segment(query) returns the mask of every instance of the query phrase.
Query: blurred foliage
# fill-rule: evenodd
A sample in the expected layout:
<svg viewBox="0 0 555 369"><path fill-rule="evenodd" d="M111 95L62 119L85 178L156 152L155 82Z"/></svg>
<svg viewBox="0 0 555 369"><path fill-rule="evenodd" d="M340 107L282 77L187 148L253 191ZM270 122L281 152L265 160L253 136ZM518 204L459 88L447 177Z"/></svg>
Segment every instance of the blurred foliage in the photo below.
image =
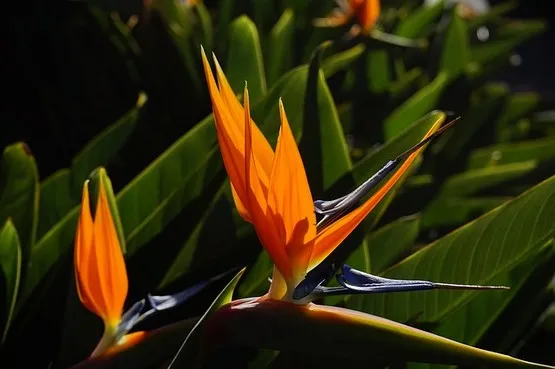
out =
<svg viewBox="0 0 555 369"><path fill-rule="evenodd" d="M333 1L208 1L192 7L180 0L154 0L146 6L115 6L111 3L60 2L47 6L34 2L28 12L9 24L16 48L14 67L30 84L24 96L31 113L7 117L0 167L0 299L1 367L65 368L85 359L102 333L100 323L85 313L73 315L77 299L72 274L72 249L83 182L99 165L108 168L121 220L121 236L125 238L131 301L148 293L174 291L232 268L247 266L244 278L231 283L212 307L228 302L237 282L236 298L265 293L272 266L250 226L238 218L221 161L200 56L200 45L218 55L234 91L239 95L248 80L254 119L274 145L279 127L277 101L281 97L301 150L315 199L343 196L421 138L433 122L453 113L462 120L427 149L418 165L331 258L379 275L460 283L509 285L510 292L442 291L334 298L326 302L378 315L473 345L553 365L553 287L555 219L555 126L554 103L534 91L514 92L506 84L490 79L494 72L509 67L513 49L546 29L543 21L510 19L506 14L513 4L505 3L485 14L466 19L456 7L422 6L420 1L384 1L378 28L368 37L344 38L345 29L314 29L311 19L324 16L334 7ZM90 362L87 367L165 368L195 323L226 283L217 283L183 306L139 328L161 327L146 342L109 360ZM313 367L360 367L360 360L233 347L211 364L250 368ZM79 340L63 339L72 325L79 325ZM367 367L384 367L388 360L361 363ZM479 29L488 29L488 40L476 37ZM551 342L542 348L537 335ZM428 364L403 363L409 368Z"/></svg>

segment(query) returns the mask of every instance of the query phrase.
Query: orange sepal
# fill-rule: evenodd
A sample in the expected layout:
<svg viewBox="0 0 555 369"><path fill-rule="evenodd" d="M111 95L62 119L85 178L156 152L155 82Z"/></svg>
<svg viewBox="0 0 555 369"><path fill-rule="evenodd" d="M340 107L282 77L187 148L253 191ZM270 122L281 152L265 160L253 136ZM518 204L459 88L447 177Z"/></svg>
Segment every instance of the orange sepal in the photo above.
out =
<svg viewBox="0 0 555 369"><path fill-rule="evenodd" d="M313 253L310 261L310 265L309 269L317 265L327 257L366 217L387 194L402 177L425 147L423 146L408 156L408 157L379 190L360 206L336 221L326 228L316 236ZM441 125L441 122L433 125L424 137L424 140L438 130Z"/></svg>

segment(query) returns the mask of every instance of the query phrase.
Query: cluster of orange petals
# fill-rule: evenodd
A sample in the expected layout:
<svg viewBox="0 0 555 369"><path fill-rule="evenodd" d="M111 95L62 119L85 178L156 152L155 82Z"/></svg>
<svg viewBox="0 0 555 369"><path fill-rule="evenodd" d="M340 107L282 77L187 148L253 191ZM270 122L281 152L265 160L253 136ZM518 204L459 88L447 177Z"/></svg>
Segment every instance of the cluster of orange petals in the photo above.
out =
<svg viewBox="0 0 555 369"><path fill-rule="evenodd" d="M316 19L314 22L316 26L325 27L336 27L345 25L354 17L359 28L362 32L366 33L372 29L376 23L379 17L381 8L379 0L340 0L339 2L341 6L333 10L332 13L325 18Z"/></svg>
<svg viewBox="0 0 555 369"><path fill-rule="evenodd" d="M279 106L281 125L275 153L262 133L250 117L249 97L246 85L244 91L244 108L240 103L228 82L215 56L216 81L203 49L202 54L205 73L212 102L218 140L224 164L230 180L234 201L242 218L252 223L261 242L273 261L279 273L275 271L269 297L276 299L288 299L296 285L305 277L306 273L331 253L360 223L388 192L409 167L421 150L415 151L375 194L363 204L317 233L313 201L302 160L280 99ZM286 286L274 288L283 276ZM432 133L439 127L434 127L428 134Z"/></svg>

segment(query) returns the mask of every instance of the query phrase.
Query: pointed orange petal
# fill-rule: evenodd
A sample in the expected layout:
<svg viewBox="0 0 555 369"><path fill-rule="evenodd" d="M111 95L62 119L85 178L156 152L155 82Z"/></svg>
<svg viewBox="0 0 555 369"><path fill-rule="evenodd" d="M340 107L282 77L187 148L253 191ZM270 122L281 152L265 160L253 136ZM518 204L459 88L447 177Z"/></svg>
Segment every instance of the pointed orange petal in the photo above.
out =
<svg viewBox="0 0 555 369"><path fill-rule="evenodd" d="M244 111L245 137L245 173L247 180L246 189L248 201L247 206L250 210L255 230L262 244L267 251L275 265L286 280L291 277L291 266L285 250L285 245L280 237L273 217L268 210L267 193L262 189L262 185L260 179L260 172L254 159L252 143L252 128L253 124L250 118L250 108L248 91L245 85L244 96L244 103L245 107Z"/></svg>
<svg viewBox="0 0 555 369"><path fill-rule="evenodd" d="M93 245L96 256L96 265L92 266L98 271L98 287L101 291L104 305L103 307L102 316L107 324L116 325L120 320L128 289L128 282L125 263L110 209L105 189L101 180L100 183L100 190L94 222L94 236Z"/></svg>
<svg viewBox="0 0 555 369"><path fill-rule="evenodd" d="M74 270L77 290L80 300L87 309L99 316L101 315L101 296L96 288L96 282L90 279L90 274L91 266L91 256L93 245L93 222L90 210L90 206L88 184L88 180L83 184L81 207L77 228L75 240L74 261Z"/></svg>
<svg viewBox="0 0 555 369"><path fill-rule="evenodd" d="M248 210L241 200L234 187L233 184L230 184L233 199L239 214L242 218L244 220L250 223L252 223L252 219Z"/></svg>
<svg viewBox="0 0 555 369"><path fill-rule="evenodd" d="M316 221L313 201L304 167L294 136L289 125L283 105L280 98L279 107L281 124L271 176L268 194L268 202L275 221L279 226L281 242L285 245L285 249L293 269L294 277L298 279L305 276L312 250L313 241L316 235Z"/></svg>
<svg viewBox="0 0 555 369"><path fill-rule="evenodd" d="M334 9L329 15L324 18L317 18L313 20L313 25L316 27L338 27L347 24L352 15L351 13L341 9Z"/></svg>
<svg viewBox="0 0 555 369"><path fill-rule="evenodd" d="M426 146L423 146L411 154L399 168L394 173L380 189L363 204L338 220L329 226L316 236L313 253L310 262L310 269L317 265L323 260L350 234L387 194L410 167L414 161ZM442 121L433 125L424 138L428 137L440 128Z"/></svg>
<svg viewBox="0 0 555 369"><path fill-rule="evenodd" d="M269 143L256 124L251 120L252 140L253 154L255 158L258 169L262 171L263 175L263 180L269 179L273 161L274 153ZM220 94L226 103L240 132L244 135L244 110L232 89L215 55L213 57L215 65Z"/></svg>
<svg viewBox="0 0 555 369"><path fill-rule="evenodd" d="M380 13L380 0L367 0L362 4L361 4L357 12L357 16L358 20L364 31L368 31L373 28L379 17Z"/></svg>
<svg viewBox="0 0 555 369"><path fill-rule="evenodd" d="M242 213L248 214L248 210L245 206L247 200L245 190L244 165L244 133L240 132L225 102L221 97L209 64L203 49L202 50L202 59L209 91L211 97L219 145L225 167L231 182L234 193L234 198L241 201L235 203L238 209L242 209Z"/></svg>

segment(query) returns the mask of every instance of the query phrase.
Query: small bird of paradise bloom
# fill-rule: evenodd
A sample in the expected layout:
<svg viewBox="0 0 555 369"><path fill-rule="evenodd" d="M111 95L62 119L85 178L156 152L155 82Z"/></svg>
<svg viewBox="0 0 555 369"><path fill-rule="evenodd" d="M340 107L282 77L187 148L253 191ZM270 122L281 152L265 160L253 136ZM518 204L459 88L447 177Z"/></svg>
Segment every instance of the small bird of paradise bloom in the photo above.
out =
<svg viewBox="0 0 555 369"><path fill-rule="evenodd" d="M381 9L379 0L336 0L338 7L333 10L326 18L318 18L313 21L313 24L318 27L338 27L343 26L354 20L355 24L351 27L350 34L353 36L360 33L367 34L373 29L380 15L380 11Z"/></svg>
<svg viewBox="0 0 555 369"><path fill-rule="evenodd" d="M104 169L100 169L100 183L94 220L91 213L89 197L89 180L85 182L83 187L81 208L75 240L74 267L77 291L80 300L85 307L104 321L104 333L100 341L90 356L94 357L104 354L112 354L131 346L141 341L147 336L147 332L141 331L129 333L138 323L158 312L172 308L182 303L198 292L213 280L220 278L223 274L188 288L174 295L158 296L147 295L147 298L136 302L123 314L123 310L128 290L128 280L124 258L110 207L106 190L102 176L105 175ZM150 308L144 311L148 301Z"/></svg>
<svg viewBox="0 0 555 369"><path fill-rule="evenodd" d="M323 270L316 269L322 262L362 221L393 187L409 168L428 141L445 130L452 122L440 129L441 121L434 125L420 143L387 164L384 168L354 191L346 196L332 201L313 201L302 160L287 118L283 103L279 99L279 111L281 124L275 152L250 116L249 95L246 85L244 91L244 107L237 99L215 57L217 84L203 49L202 58L212 103L218 140L225 168L229 176L234 202L241 217L252 224L260 241L275 265L269 291L262 299L277 300L304 305L327 294L343 294L406 291L440 288L461 289L486 289L507 287L444 284L426 281L396 280L377 277L351 268L345 264L337 277L340 287L322 287L323 283L335 272L335 267L323 264ZM355 206L366 193L402 162L402 164L376 193L361 205ZM317 223L316 212L324 217ZM308 273L314 270L318 273Z"/></svg>

